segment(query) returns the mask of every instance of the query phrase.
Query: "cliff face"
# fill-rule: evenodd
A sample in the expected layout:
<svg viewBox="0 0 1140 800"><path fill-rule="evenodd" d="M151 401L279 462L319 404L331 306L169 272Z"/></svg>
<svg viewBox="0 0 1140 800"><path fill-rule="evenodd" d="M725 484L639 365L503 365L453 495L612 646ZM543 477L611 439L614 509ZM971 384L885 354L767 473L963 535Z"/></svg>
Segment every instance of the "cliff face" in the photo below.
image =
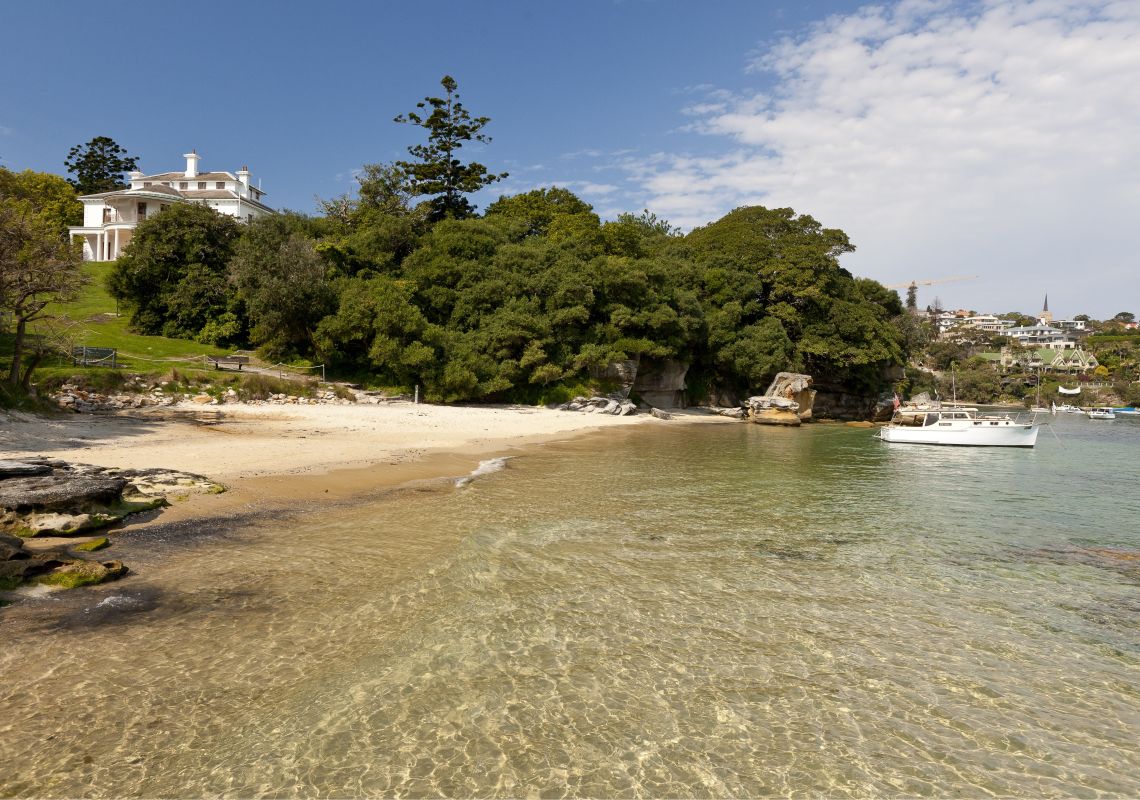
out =
<svg viewBox="0 0 1140 800"><path fill-rule="evenodd" d="M676 408L685 406L685 378L689 368L689 363L672 360L656 360L642 359L638 367L633 389L645 403L657 408Z"/></svg>

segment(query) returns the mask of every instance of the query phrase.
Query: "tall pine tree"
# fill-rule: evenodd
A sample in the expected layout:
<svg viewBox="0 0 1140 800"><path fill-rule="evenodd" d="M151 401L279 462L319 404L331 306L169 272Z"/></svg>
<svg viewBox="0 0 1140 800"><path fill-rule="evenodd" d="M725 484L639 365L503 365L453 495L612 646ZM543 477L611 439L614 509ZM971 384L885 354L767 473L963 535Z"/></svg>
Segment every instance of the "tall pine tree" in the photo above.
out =
<svg viewBox="0 0 1140 800"><path fill-rule="evenodd" d="M410 191L416 195L435 195L430 201L432 220L471 217L476 209L465 196L506 177L508 173L490 174L485 166L476 162L464 164L458 159L458 152L465 142L489 143L492 139L480 132L490 120L487 116L472 118L459 100L456 81L446 74L441 81L446 97L427 97L416 105L417 110L395 117L394 122L419 126L427 131L428 143L408 147L408 151L417 161L399 161L395 164L406 171Z"/></svg>

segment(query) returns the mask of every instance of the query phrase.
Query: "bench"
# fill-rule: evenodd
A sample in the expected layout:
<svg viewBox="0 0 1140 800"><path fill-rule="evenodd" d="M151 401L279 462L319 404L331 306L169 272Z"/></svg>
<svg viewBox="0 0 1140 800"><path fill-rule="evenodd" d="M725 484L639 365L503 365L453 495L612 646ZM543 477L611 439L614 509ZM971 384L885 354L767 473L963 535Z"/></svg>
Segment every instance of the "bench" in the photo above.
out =
<svg viewBox="0 0 1140 800"><path fill-rule="evenodd" d="M237 368L240 372L243 366L249 362L249 356L231 355L223 356L206 356L207 362L212 363L215 369L221 369L221 365L237 365Z"/></svg>

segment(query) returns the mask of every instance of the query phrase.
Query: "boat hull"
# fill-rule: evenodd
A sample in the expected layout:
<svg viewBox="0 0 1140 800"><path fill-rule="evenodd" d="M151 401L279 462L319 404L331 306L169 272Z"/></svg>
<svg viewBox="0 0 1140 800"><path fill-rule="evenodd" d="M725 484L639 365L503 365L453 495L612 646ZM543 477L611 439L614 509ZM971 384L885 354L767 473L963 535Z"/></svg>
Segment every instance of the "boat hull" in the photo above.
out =
<svg viewBox="0 0 1140 800"><path fill-rule="evenodd" d="M949 446L980 446L1035 447L1039 426L1030 424L1011 424L996 426L957 426L940 429L906 427L889 425L880 430L880 438L887 442L905 444L919 444Z"/></svg>

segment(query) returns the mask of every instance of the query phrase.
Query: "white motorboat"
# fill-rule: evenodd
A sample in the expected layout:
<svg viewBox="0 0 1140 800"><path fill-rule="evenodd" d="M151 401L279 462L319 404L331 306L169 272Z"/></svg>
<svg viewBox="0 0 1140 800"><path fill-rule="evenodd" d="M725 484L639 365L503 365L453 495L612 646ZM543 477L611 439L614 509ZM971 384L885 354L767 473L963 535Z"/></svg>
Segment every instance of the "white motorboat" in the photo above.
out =
<svg viewBox="0 0 1140 800"><path fill-rule="evenodd" d="M1031 447L1035 445L1040 425L1034 421L1021 422L1006 415L981 414L976 408L936 408L917 406L899 406L889 424L879 430L879 436L884 442L960 446L998 446Z"/></svg>
<svg viewBox="0 0 1140 800"><path fill-rule="evenodd" d="M1096 420L1115 420L1116 416L1113 408L1109 407L1095 407L1089 409L1086 413L1089 419Z"/></svg>
<svg viewBox="0 0 1140 800"><path fill-rule="evenodd" d="M1079 407L1068 404L1064 404L1058 405L1054 404L1053 409L1053 413L1074 413L1081 414L1085 413L1084 410Z"/></svg>

